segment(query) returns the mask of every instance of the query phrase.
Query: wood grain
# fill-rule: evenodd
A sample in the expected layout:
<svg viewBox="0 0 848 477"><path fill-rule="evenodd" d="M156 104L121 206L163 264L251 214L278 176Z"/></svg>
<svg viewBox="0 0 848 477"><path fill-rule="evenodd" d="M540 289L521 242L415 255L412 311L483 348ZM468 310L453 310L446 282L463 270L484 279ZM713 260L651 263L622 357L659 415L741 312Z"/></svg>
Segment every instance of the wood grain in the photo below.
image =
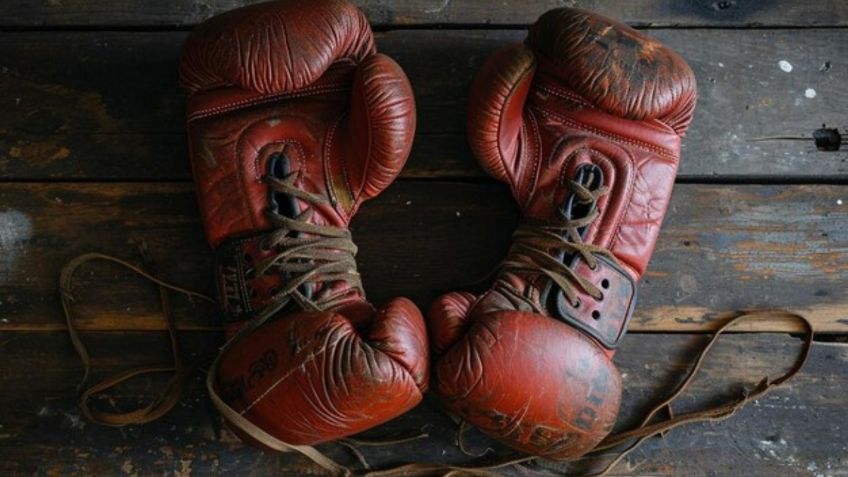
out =
<svg viewBox="0 0 848 477"><path fill-rule="evenodd" d="M249 468L251 475L321 475L313 465L293 455L265 454L246 447L223 429L202 388L200 372L193 376L186 394L173 412L152 424L115 429L85 423L75 405L75 387L82 372L65 333L7 333L0 333L0 385L15 392L0 393L0 469L3 475L41 475L60 474L115 475L122 474L157 475L197 475L242 473ZM617 467L613 476L688 476L743 475L757 477L816 475L809 469L828 475L841 475L847 467L845 440L844 390L848 384L846 347L820 344L815 347L805 368L795 379L723 422L674 429L663 439L652 440ZM775 377L793 362L800 340L783 335L733 335L719 342L701 375L673 407L679 413L738 395L766 375ZM696 351L703 346L706 338L690 335L633 335L627 338L615 359L624 376L625 392L619 429L633 425L638 417L681 378ZM404 445L360 449L375 467L411 461L468 462L455 445L456 426L429 397L425 403L401 418L367 434L372 437L417 434L423 427L430 437ZM96 378L133 365L160 363L168 355L165 335L160 333L86 333L82 336L93 352ZM144 379L126 386L99 404L126 409L157 389L158 379ZM217 333L183 333L181 340L187 352L200 357L216 349ZM503 449L471 430L466 439L473 453L491 447L503 453ZM333 444L321 448L344 462L352 463L352 456ZM562 468L545 462L523 476L551 475L541 470Z"/></svg>
<svg viewBox="0 0 848 477"><path fill-rule="evenodd" d="M616 0L512 0L493 2L469 0L409 0L400 2L388 0L355 0L377 28L435 25L519 25L532 23L545 10L562 6L578 6L621 18L629 23L640 26L848 26L848 6L837 0L795 2L788 0L698 0L670 2L655 0L620 1ZM181 27L195 24L215 14L252 2L244 0L182 0L178 1L156 0L76 0L72 2L44 2L37 0L20 0L9 5L0 20L0 27L82 27L137 27L148 26Z"/></svg>
<svg viewBox="0 0 848 477"><path fill-rule="evenodd" d="M848 332L848 226L848 186L728 186L681 184L676 188L657 249L642 284L632 331L706 331L721 323L724 312L747 308L788 308L809 315L820 332ZM0 330L56 330L65 328L57 297L57 277L62 264L80 253L100 251L137 261L136 244L146 242L165 279L211 293L211 255L205 243L191 185L178 183L72 184L7 184L0 186L0 226L4 232L0 244ZM518 215L506 187L497 184L402 181L391 186L381 197L365 205L353 223L354 238L360 249L358 260L370 298L377 304L397 295L411 296L424 310L438 293L466 287L483 278L505 254ZM82 268L75 289L79 327L86 329L163 329L153 287L108 264ZM214 310L176 298L174 302L182 329L215 329ZM786 329L779 323L769 323L759 329Z"/></svg>
<svg viewBox="0 0 848 477"><path fill-rule="evenodd" d="M183 120L184 97L177 87L176 73L180 47L186 34L182 32L0 32L0 178L17 180L169 180L189 178ZM848 176L848 151L818 152L811 142L783 141L751 142L761 136L809 134L823 123L843 128L848 105L848 29L797 30L656 30L651 33L677 50L692 64L698 78L700 98L695 121L684 143L681 176L693 180L813 180L844 181ZM402 30L379 35L379 47L402 63L414 86L417 96L419 128L411 159L403 173L406 178L484 178L465 142L465 110L470 81L486 57L503 44L523 39L522 31ZM793 65L790 74L779 68L781 60Z"/></svg>
<svg viewBox="0 0 848 477"><path fill-rule="evenodd" d="M589 8L643 28L682 54L696 71L700 96L695 122L685 140L681 176L655 254L643 280L630 334L615 358L624 376L625 394L619 429L633 425L655 400L673 387L725 314L744 308L783 307L808 315L822 334L800 376L723 422L685 427L650 441L613 470L617 476L848 477L846 397L848 386L848 185L848 170L848 151L818 153L810 142L751 141L763 136L808 134L823 123L845 130L848 101L848 2L771 0L498 0L356 0L376 27L379 49L400 61L416 89L419 131L403 179L364 208L353 224L366 289L374 303L407 294L425 309L438 293L468 286L484 277L503 256L519 216L505 186L491 182L474 162L465 140L465 108L471 79L487 56L502 45L524 39L524 27L549 8L565 5ZM0 5L0 475L324 475L311 462L297 456L265 453L244 446L223 427L203 388L201 372L195 373L175 411L153 424L115 429L85 423L76 406L76 385L83 372L66 334L57 292L59 267L74 255L97 250L138 261L137 245L145 243L166 279L211 293L211 253L205 243L190 179L183 125L185 99L177 86L177 62L188 29L208 17L254 0L20 0ZM79 327L92 352L95 378L132 366L163 363L169 352L154 287L113 266L98 264L82 268L73 290ZM724 338L691 388L673 408L678 413L739 395L767 374L774 378L790 364L800 343L786 324L772 321L741 331L780 331L776 334L734 334ZM469 462L456 446L456 425L431 397L410 413L367 434L375 438L427 432L428 438L403 445L361 449L371 464L379 467L411 461ZM215 310L174 296L183 350L202 368L221 341ZM162 384L161 376L128 383L99 405L126 409L141 402ZM505 473L516 477L563 475L564 465L545 462ZM472 430L466 437L472 452L503 454L505 449ZM339 461L354 463L353 455L336 444L321 447ZM756 182L805 185L736 185Z"/></svg>

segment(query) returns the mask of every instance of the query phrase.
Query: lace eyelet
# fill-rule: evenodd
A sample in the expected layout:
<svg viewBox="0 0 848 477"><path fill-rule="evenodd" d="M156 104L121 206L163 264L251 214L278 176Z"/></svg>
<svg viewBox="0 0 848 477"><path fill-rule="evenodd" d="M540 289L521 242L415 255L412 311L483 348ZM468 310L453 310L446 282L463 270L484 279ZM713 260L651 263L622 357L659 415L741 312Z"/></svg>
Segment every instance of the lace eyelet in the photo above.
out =
<svg viewBox="0 0 848 477"><path fill-rule="evenodd" d="M572 307L575 309L579 309L582 303L581 304L581 300L577 299L575 303L572 304Z"/></svg>
<svg viewBox="0 0 848 477"><path fill-rule="evenodd" d="M591 314L592 318L596 320L600 320L601 316L601 313L597 310L593 310Z"/></svg>
<svg viewBox="0 0 848 477"><path fill-rule="evenodd" d="M604 289L609 289L610 285L610 283L608 279L604 278L601 282L601 287Z"/></svg>
<svg viewBox="0 0 848 477"><path fill-rule="evenodd" d="M262 252L266 252L270 251L270 246L267 241L267 240L263 238L264 239L260 240L259 247Z"/></svg>

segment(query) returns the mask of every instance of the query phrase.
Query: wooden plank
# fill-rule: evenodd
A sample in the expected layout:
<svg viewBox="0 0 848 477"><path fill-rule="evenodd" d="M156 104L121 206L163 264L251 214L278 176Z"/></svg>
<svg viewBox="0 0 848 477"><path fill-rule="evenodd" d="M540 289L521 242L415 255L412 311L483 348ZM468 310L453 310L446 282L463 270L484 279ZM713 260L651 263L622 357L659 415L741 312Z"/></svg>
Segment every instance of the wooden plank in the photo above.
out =
<svg viewBox="0 0 848 477"><path fill-rule="evenodd" d="M495 7L485 2L438 0L409 0L400 2L388 0L354 0L364 11L373 25L382 28L428 25L520 25L532 23L542 13L549 9L567 5L577 6L620 18L636 26L848 26L848 7L837 0L810 2L794 2L787 0L743 0L735 1L697 0L685 2L666 2L659 0L587 0L566 2L553 0L499 1ZM0 22L0 27L98 27L186 26L195 24L213 15L251 2L243 0L186 0L169 2L165 0L139 1L78 0L73 3L24 0L8 5Z"/></svg>
<svg viewBox="0 0 848 477"><path fill-rule="evenodd" d="M267 454L245 447L222 427L203 390L200 373L194 374L184 398L172 413L151 424L120 429L100 427L83 421L76 406L75 387L82 372L65 333L0 333L1 386L15 391L0 393L0 471L4 475L103 475L136 474L143 475L234 474L249 468L252 475L320 475L315 466L294 455ZM848 472L844 434L846 425L844 389L848 386L848 353L843 345L817 344L803 372L789 383L722 422L685 427L670 432L664 439L651 440L617 467L613 476L686 476L744 475L753 477L830 475L839 476ZM674 407L678 413L736 395L766 375L774 377L793 361L800 341L784 335L733 335L718 344L700 376ZM630 335L615 358L624 375L625 391L620 428L632 425L647 407L673 387L705 340L693 335L642 335ZM410 413L368 434L373 437L416 434L424 427L430 437L403 445L360 449L375 467L411 461L467 462L469 458L460 453L455 444L456 425L441 411L432 397ZM163 333L85 333L83 337L95 355L95 378L132 365L161 363L168 350ZM143 379L118 391L104 406L137 404L141 394L153 393L160 380ZM188 351L200 356L216 349L217 333L184 333L181 340ZM475 452L499 448L473 430L467 434L470 449ZM353 462L352 456L333 444L321 448L343 462ZM520 475L550 475L539 471ZM548 462L535 469L554 467Z"/></svg>
<svg viewBox="0 0 848 477"><path fill-rule="evenodd" d="M168 180L188 178L183 119L183 97L176 84L176 68L184 32L9 32L0 34L0 175L5 179ZM848 176L848 151L818 152L810 142L750 142L761 136L807 134L823 123L843 128L848 102L848 29L811 30L659 30L651 32L686 56L697 73L701 96L695 122L684 144L681 176L696 180L734 177L743 180L764 178L845 180ZM417 95L420 130L404 176L409 177L463 178L484 176L472 159L464 138L466 99L471 79L485 58L498 46L523 38L521 31L403 30L379 35L380 49L397 58L409 74ZM781 70L780 61L793 65L791 73Z"/></svg>
<svg viewBox="0 0 848 477"><path fill-rule="evenodd" d="M681 184L676 188L659 244L641 288L633 331L702 331L716 327L721 312L750 307L784 307L807 314L821 332L848 332L848 206L848 186L728 186ZM64 327L57 296L57 280L61 265L77 254L98 251L129 258L136 256L134 243L145 242L166 279L211 293L211 257L204 240L191 186L183 183L67 184L0 184L0 330L58 330ZM439 292L461 288L485 277L505 254L518 215L505 185L487 183L472 184L431 181L400 181L364 207L353 223L354 238L360 248L359 263L370 298L377 304L397 295L409 296L425 309ZM76 309L82 329L162 329L154 288L106 264L81 270L76 288L79 300ZM174 299L183 329L207 329L215 326L214 311ZM766 328L783 329L780 325L767 323Z"/></svg>

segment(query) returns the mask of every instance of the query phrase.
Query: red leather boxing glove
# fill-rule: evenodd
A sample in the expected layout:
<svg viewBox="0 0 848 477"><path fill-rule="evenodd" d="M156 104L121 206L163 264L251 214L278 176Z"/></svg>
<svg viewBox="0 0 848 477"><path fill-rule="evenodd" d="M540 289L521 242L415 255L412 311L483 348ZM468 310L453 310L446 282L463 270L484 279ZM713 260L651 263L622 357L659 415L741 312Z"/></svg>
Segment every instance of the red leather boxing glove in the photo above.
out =
<svg viewBox="0 0 848 477"><path fill-rule="evenodd" d="M436 300L427 318L435 361L433 370L435 391L451 411L504 443L531 454L557 459L570 459L590 451L614 427L621 398L621 377L611 358L626 329L636 299L636 285L652 253L676 175L682 137L692 118L697 93L693 73L683 59L662 44L616 21L577 9L556 9L545 14L531 27L526 43L503 47L490 58L475 79L469 105L468 130L471 147L482 166L496 179L508 183L525 216L492 288L478 298L468 293L451 293Z"/></svg>
<svg viewBox="0 0 848 477"><path fill-rule="evenodd" d="M376 52L373 36L365 17L357 8L341 0L290 0L248 6L213 18L196 28L185 44L180 70L181 85L189 92L187 125L192 169L208 241L216 252L216 273L220 303L231 337L210 372L210 394L231 427L243 437L268 447L279 449L316 444L363 431L407 411L419 403L428 383L428 349L424 320L413 302L399 297L377 311L366 301L354 258L356 251L347 226L363 201L375 197L396 178L409 154L415 128L415 106L411 86L396 62Z"/></svg>

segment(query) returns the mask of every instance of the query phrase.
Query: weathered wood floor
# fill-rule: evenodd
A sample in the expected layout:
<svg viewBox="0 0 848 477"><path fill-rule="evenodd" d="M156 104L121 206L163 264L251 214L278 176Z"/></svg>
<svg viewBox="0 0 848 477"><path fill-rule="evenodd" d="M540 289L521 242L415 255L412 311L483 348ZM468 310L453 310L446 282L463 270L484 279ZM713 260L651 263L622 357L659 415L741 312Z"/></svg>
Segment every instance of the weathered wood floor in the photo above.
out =
<svg viewBox="0 0 848 477"><path fill-rule="evenodd" d="M475 164L464 140L464 108L470 80L487 55L500 45L523 38L523 28L548 8L571 3L620 17L662 39L689 59L698 77L700 97L695 123L685 143L680 177L658 247L640 291L640 302L631 332L616 359L626 378L623 426L634 421L657 396L674 385L723 312L752 307L784 307L810 316L820 334L806 369L793 382L723 422L684 428L651 442L619 464L613 476L848 476L848 151L818 152L811 142L751 142L761 136L808 134L822 124L848 129L848 3L840 1L738 0L648 0L524 1L366 0L359 2L377 27L379 47L403 64L416 90L420 128L410 163L397 183L364 208L353 224L367 291L375 302L403 293L425 308L436 293L478 280L501 258L518 215L505 187L490 181ZM58 270L77 253L99 251L136 259L136 244L144 240L167 279L210 292L210 254L203 239L185 152L182 95L175 84L180 43L194 24L243 0L63 1L25 0L0 4L0 475L320 475L319 469L295 455L269 455L244 446L222 428L205 396L198 375L176 410L155 424L117 429L86 424L75 405L75 387L82 370L68 340L57 294ZM78 315L99 376L133 365L162 362L168 352L153 288L110 266L96 266L80 274ZM723 341L693 389L682 398L680 411L717 400L789 366L800 343L793 330L777 322L757 328L770 334L736 334ZM456 426L430 402L372 434L392 435L416 432L426 423L430 437L414 443L362 451L374 465L427 460L467 461L456 447ZM182 342L195 357L212 353L220 338L212 312L175 297ZM162 383L153 379L125 386L110 405L130 405ZM490 443L471 434L473 450L483 452ZM337 458L354 462L342 448L326 447ZM553 468L537 466L530 475L544 475Z"/></svg>

